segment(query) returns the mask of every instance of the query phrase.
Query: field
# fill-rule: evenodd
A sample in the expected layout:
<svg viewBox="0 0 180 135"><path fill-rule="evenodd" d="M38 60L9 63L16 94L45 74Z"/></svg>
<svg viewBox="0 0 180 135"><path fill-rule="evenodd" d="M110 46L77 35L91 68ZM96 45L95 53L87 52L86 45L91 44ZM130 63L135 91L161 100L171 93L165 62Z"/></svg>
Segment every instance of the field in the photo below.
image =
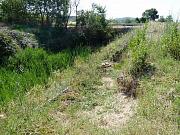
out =
<svg viewBox="0 0 180 135"><path fill-rule="evenodd" d="M8 63L8 67L0 67L0 97L1 101L0 116L0 130L1 134L32 134L53 135L57 134L64 135L89 135L93 134L98 135L145 135L159 134L162 135L179 135L179 107L180 103L179 99L180 81L180 32L177 23L166 23L150 22L117 37L106 45L92 50L88 47L82 47L71 50L65 50L55 54L49 53L42 49L29 49L19 52ZM18 70L20 64L24 71Z"/></svg>
<svg viewBox="0 0 180 135"><path fill-rule="evenodd" d="M87 5L82 6L82 1L78 0L1 0L0 3L0 135L180 135L180 62L180 26L178 15L172 15L162 16L170 5L174 5L173 10L179 5L177 1L163 1L163 4L153 2L159 9L151 8L145 10L140 17L138 12L151 5L151 1L130 1L131 5L126 1L120 1L112 2L102 1L107 8L98 4L92 3L92 7L87 9ZM121 17L129 15L135 17ZM93 1L83 3L89 4ZM157 12L160 8L162 12Z"/></svg>

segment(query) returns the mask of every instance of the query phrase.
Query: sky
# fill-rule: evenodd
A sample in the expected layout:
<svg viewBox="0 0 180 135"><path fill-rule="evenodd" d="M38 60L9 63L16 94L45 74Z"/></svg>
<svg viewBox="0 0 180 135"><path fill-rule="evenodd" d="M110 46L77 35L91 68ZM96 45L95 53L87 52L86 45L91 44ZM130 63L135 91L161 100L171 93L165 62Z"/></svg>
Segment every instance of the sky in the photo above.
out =
<svg viewBox="0 0 180 135"><path fill-rule="evenodd" d="M87 10L91 8L92 3L100 4L101 5L106 7L107 13L107 18L112 18L131 17L141 17L143 12L147 9L154 8L155 8L159 11L159 15L162 16L166 16L170 14L173 15L174 19L178 19L179 16L180 18L180 0L80 0L79 10L82 9L83 9Z"/></svg>

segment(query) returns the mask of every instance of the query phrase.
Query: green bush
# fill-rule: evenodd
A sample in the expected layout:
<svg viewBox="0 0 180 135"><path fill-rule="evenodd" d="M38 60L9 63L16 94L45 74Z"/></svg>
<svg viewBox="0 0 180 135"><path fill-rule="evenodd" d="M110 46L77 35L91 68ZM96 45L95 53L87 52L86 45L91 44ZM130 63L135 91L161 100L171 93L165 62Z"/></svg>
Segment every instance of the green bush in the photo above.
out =
<svg viewBox="0 0 180 135"><path fill-rule="evenodd" d="M147 67L148 63L147 65L147 58L148 56L146 44L147 43L144 42L140 43L138 48L136 48L136 49L132 54L132 67L131 71L130 71L132 75L137 76L140 74L142 74Z"/></svg>
<svg viewBox="0 0 180 135"><path fill-rule="evenodd" d="M13 41L11 37L5 34L0 32L0 63L1 65L4 61L6 59L10 56L14 54L20 49L18 45Z"/></svg>
<svg viewBox="0 0 180 135"><path fill-rule="evenodd" d="M165 48L165 51L171 55L171 56L177 60L180 60L180 31L178 29L178 24L176 23L169 23L167 26L166 34L165 35L163 39L163 44Z"/></svg>
<svg viewBox="0 0 180 135"><path fill-rule="evenodd" d="M142 30L138 30L136 36L131 40L130 44L129 48L130 46L132 61L132 67L131 65L130 73L134 76L138 76L142 74L147 67L148 63L147 64L147 59L148 55L147 51L146 36L145 38L147 26L144 26L146 27Z"/></svg>
<svg viewBox="0 0 180 135"><path fill-rule="evenodd" d="M10 30L5 28L2 28L0 31L0 64L1 64L5 63L8 58L16 53L21 50L27 48L36 48L38 47L38 43L34 35L32 34L27 33L14 30Z"/></svg>

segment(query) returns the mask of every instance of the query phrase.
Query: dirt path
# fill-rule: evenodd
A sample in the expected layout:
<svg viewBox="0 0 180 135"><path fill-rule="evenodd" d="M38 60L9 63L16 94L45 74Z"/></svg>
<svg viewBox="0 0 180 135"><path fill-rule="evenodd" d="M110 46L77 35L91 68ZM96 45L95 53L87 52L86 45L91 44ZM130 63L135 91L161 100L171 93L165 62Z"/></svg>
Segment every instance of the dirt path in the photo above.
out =
<svg viewBox="0 0 180 135"><path fill-rule="evenodd" d="M109 75L102 77L101 82L102 80L102 85L97 87L103 91L111 91L112 89L116 91L117 91L117 92L112 95L110 95L105 99L104 104L96 106L92 109L88 111L89 110L82 111L82 110L77 112L76 115L77 118L84 119L88 120L91 124L95 125L97 128L111 130L113 131L117 129L118 130L127 124L128 121L133 117L136 112L137 102L138 101L134 99L126 96L126 95L118 91L118 90L117 80L110 76L112 75ZM62 112L58 112L57 110L57 112L53 114L55 119L60 122L63 122L65 127L70 127L68 126L72 125L71 119L69 116ZM108 67L108 69L113 70L114 70L112 67Z"/></svg>
<svg viewBox="0 0 180 135"><path fill-rule="evenodd" d="M123 94L124 93L119 92L110 97L106 99L104 105L100 106L96 106L95 108L90 111L81 112L81 115L84 117L88 117L91 122L95 125L96 125L100 128L113 129L119 128L125 125L131 118L135 113L135 110L137 106L137 100L130 98ZM116 80L115 80L110 77L103 77L102 79L103 85L102 87L107 90L109 89L113 89L115 87L117 88Z"/></svg>

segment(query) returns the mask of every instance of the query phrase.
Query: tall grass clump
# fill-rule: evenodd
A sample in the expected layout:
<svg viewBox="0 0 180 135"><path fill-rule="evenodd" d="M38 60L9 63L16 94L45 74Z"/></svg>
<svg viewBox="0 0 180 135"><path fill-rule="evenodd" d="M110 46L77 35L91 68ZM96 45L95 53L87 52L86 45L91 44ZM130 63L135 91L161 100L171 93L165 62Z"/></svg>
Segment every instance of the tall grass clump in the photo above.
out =
<svg viewBox="0 0 180 135"><path fill-rule="evenodd" d="M80 57L86 57L90 52L90 50L85 48L79 48L72 50L68 49L63 51L56 54L50 54L45 51L45 50L37 48L36 49L28 48L26 49L21 51L17 53L13 56L9 58L7 62L2 66L0 68L0 104L4 104L16 97L18 98L23 96L23 94L29 90L32 87L39 84L43 84L47 83L48 79L51 75L52 72L56 70L60 70L60 71L72 65L75 58L79 56Z"/></svg>
<svg viewBox="0 0 180 135"><path fill-rule="evenodd" d="M166 53L170 54L174 59L179 60L180 60L180 30L178 30L178 23L168 23L167 26L165 36L163 38L162 43L163 41L163 46Z"/></svg>

